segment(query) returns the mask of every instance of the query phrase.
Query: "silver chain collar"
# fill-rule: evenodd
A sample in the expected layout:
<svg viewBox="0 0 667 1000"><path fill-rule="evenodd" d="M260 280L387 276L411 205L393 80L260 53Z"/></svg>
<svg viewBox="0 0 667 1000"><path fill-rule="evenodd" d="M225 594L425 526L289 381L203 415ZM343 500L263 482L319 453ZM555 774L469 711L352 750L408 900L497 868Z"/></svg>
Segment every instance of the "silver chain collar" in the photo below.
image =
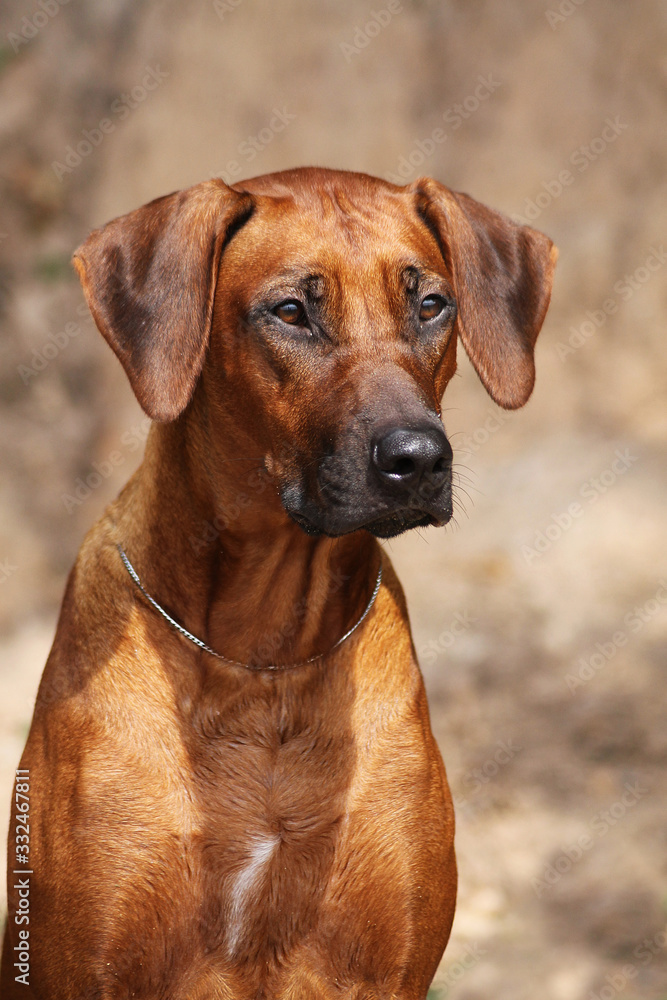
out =
<svg viewBox="0 0 667 1000"><path fill-rule="evenodd" d="M382 582L382 563L380 565L374 589L367 605L361 616L351 628L333 645L327 653L321 653L300 662L282 665L277 664L255 665L234 660L214 650L204 642L191 633L169 615L146 590L121 545L117 543L117 548L124 565L133 581L152 607L177 631L207 653L231 665L251 670L267 670L274 671L287 670L306 665L321 659L334 651L352 635L365 619L370 611L377 597Z"/></svg>

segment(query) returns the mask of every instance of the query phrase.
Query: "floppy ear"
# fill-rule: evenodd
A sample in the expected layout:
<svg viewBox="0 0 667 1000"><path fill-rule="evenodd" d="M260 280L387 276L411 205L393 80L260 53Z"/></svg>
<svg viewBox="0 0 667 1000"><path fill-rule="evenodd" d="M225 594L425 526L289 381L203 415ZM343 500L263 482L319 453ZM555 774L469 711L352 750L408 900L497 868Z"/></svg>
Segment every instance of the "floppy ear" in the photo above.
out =
<svg viewBox="0 0 667 1000"><path fill-rule="evenodd" d="M458 309L457 319L458 331L467 353L483 384L496 403L507 409L519 408L529 399L535 381L534 346L549 303L557 250L548 237L532 228L515 224L507 217L481 204L465 194L453 192L430 178L422 178L410 186L417 200L417 209L437 240L454 283Z"/></svg>
<svg viewBox="0 0 667 1000"><path fill-rule="evenodd" d="M74 254L73 261L83 286L85 296L97 326L122 363L140 405L151 418L160 421L172 421L185 409L192 395L204 361L210 331L217 274L224 245L252 213L251 196L237 193L218 180L212 180L155 200L93 232Z"/></svg>

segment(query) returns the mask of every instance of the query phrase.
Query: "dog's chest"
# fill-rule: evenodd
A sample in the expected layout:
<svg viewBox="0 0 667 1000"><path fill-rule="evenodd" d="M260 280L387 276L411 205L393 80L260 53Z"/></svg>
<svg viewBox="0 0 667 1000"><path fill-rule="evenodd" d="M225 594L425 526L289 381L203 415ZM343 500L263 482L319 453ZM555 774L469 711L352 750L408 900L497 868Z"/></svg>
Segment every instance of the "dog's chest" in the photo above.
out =
<svg viewBox="0 0 667 1000"><path fill-rule="evenodd" d="M422 768L414 768L414 741L424 738L421 726L409 723L395 702L369 697L344 665L333 674L308 669L295 678L263 679L233 686L209 685L175 702L176 708L136 720L135 744L143 728L153 733L150 759L131 754L132 783L125 779L106 800L132 820L121 845L109 833L107 812L97 810L97 825L87 833L86 857L93 843L107 870L112 856L118 861L114 905L107 912L108 944L100 958L100 975L115 986L131 982L137 996L172 996L177 1000L223 995L257 997L262 982L275 982L274 997L300 995L290 977L305 964L326 962L325 978L334 983L380 975L378 959L388 947L400 971L412 918L408 876L413 866L414 822L426 798ZM411 760L415 792L404 786L400 802L385 808L402 776L394 758ZM145 962L147 953L165 958ZM156 786L159 775L170 777Z"/></svg>
<svg viewBox="0 0 667 1000"><path fill-rule="evenodd" d="M196 843L202 881L203 919L208 948L221 948L231 961L283 955L305 936L318 919L332 871L346 811L346 797L353 778L355 751L344 698L336 703L320 683L311 686L287 683L257 685L254 697L244 694L221 705L214 699L203 702L193 719L189 743L194 767L193 798L199 817Z"/></svg>

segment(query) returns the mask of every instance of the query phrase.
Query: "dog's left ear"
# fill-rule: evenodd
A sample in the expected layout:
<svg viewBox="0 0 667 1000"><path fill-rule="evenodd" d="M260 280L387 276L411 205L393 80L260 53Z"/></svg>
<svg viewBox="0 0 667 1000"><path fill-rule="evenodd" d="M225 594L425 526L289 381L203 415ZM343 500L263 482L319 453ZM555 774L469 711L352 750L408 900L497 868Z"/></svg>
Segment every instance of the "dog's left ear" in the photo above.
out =
<svg viewBox="0 0 667 1000"><path fill-rule="evenodd" d="M250 195L234 191L217 179L159 198L93 232L73 256L89 307L100 331L120 360L141 406L150 417L161 422L174 420L187 407L200 373L208 345L218 269L225 244L251 214L253 205Z"/></svg>
<svg viewBox="0 0 667 1000"><path fill-rule="evenodd" d="M458 311L457 320L458 332L468 355L482 382L494 401L506 409L519 408L529 399L535 381L534 348L550 299L557 249L545 235L527 226L517 225L507 217L481 204L465 194L454 192L430 178L422 178L407 188L415 197L417 210L435 237L454 282Z"/></svg>

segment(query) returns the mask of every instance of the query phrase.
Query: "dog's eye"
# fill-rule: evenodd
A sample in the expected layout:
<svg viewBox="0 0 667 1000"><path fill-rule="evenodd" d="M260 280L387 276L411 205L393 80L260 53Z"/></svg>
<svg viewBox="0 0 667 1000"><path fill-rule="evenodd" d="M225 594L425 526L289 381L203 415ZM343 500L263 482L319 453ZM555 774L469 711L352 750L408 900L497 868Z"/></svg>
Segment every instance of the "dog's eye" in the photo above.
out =
<svg viewBox="0 0 667 1000"><path fill-rule="evenodd" d="M434 295L429 295L422 300L419 315L420 321L424 322L434 319L442 313L446 304L444 300L440 296Z"/></svg>
<svg viewBox="0 0 667 1000"><path fill-rule="evenodd" d="M282 321L288 324L297 326L306 325L306 316L305 311L301 303L297 300L286 300L278 305L273 309L273 313Z"/></svg>

